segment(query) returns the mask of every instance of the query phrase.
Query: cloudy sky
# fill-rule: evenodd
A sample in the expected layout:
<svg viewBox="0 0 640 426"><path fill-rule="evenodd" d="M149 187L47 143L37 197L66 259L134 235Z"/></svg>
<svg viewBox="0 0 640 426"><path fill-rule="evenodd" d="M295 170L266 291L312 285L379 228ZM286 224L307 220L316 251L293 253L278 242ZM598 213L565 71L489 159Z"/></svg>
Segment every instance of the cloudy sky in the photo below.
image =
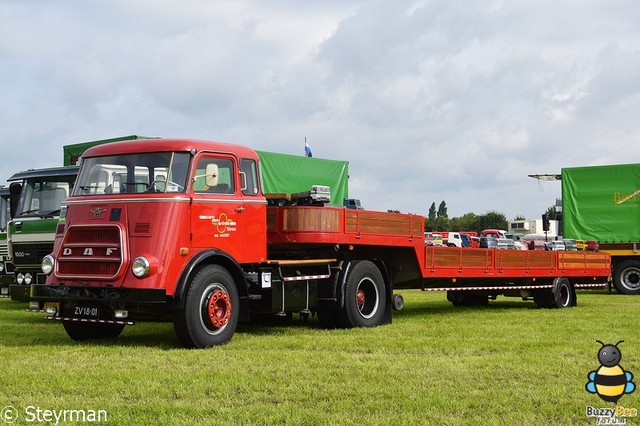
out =
<svg viewBox="0 0 640 426"><path fill-rule="evenodd" d="M517 214L536 219L560 196L560 183L540 183L526 174L559 172L565 166L640 162L640 4L635 0L410 1L396 0L329 0L313 2L286 0L115 0L93 1L41 0L0 0L0 183L19 170L62 165L62 145L131 134L151 136L186 137L240 143L256 149L302 155L306 136L316 157L350 161L350 194L372 210L392 209L426 215L431 204L446 201L450 217L498 210L512 220Z"/></svg>

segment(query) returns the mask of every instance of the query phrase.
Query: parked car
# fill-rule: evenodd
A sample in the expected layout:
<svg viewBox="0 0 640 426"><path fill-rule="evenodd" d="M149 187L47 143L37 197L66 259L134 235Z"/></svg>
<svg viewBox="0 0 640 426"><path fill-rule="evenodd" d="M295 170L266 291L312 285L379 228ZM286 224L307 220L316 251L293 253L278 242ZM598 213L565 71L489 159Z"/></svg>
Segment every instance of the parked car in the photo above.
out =
<svg viewBox="0 0 640 426"><path fill-rule="evenodd" d="M566 248L563 240L555 240L548 243L548 249L552 251L565 251Z"/></svg>
<svg viewBox="0 0 640 426"><path fill-rule="evenodd" d="M584 240L577 239L576 242L576 249L579 251L583 251L587 249L587 242Z"/></svg>
<svg viewBox="0 0 640 426"><path fill-rule="evenodd" d="M577 251L577 241L574 239L564 239L563 241L565 246L565 250L568 251Z"/></svg>
<svg viewBox="0 0 640 426"><path fill-rule="evenodd" d="M497 238L496 240L497 248L500 249L516 249L514 240L509 238Z"/></svg>
<svg viewBox="0 0 640 426"><path fill-rule="evenodd" d="M543 251L547 250L547 246L545 240L541 240L537 239L539 240L529 240L528 243L528 249L531 250L536 250Z"/></svg>
<svg viewBox="0 0 640 426"><path fill-rule="evenodd" d="M599 244L597 241L593 240L589 240L585 243L587 244L587 248L586 249L590 251L599 251Z"/></svg>
<svg viewBox="0 0 640 426"><path fill-rule="evenodd" d="M482 248L497 248L497 237L496 239L493 235L490 235L486 236L480 237L480 242L479 247Z"/></svg>

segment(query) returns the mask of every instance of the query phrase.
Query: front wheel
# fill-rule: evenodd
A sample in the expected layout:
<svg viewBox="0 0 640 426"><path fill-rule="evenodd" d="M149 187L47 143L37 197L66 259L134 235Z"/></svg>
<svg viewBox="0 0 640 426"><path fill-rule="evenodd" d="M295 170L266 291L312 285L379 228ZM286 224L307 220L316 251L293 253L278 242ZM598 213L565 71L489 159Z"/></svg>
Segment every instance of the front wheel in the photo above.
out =
<svg viewBox="0 0 640 426"><path fill-rule="evenodd" d="M345 295L344 306L340 312L340 325L347 328L354 327L373 327L381 324L384 316L385 304L385 287L384 280L380 271L375 264L369 261L357 261L352 263L351 267L348 273L345 285Z"/></svg>
<svg viewBox="0 0 640 426"><path fill-rule="evenodd" d="M192 280L186 298L184 308L178 312L174 322L175 333L184 346L192 348L204 348L224 344L231 340L236 328L239 316L239 297L233 278L227 270L219 265L208 265L201 269Z"/></svg>
<svg viewBox="0 0 640 426"><path fill-rule="evenodd" d="M634 260L627 260L622 262L614 268L613 279L614 286L619 293L626 294L640 294L640 261Z"/></svg>

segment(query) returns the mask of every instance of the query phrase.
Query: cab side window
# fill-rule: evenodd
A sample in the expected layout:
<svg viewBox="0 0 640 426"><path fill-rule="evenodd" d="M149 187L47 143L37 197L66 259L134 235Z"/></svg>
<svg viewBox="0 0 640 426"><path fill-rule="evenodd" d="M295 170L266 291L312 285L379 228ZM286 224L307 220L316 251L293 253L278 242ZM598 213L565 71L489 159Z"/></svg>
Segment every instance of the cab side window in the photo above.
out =
<svg viewBox="0 0 640 426"><path fill-rule="evenodd" d="M235 194L234 168L232 160L228 159L209 157L203 157L198 162L194 178L193 187L194 192L201 193L231 194Z"/></svg>
<svg viewBox="0 0 640 426"><path fill-rule="evenodd" d="M241 159L240 164L242 183L242 193L245 195L249 195L253 196L258 195L257 169L255 160L249 159Z"/></svg>

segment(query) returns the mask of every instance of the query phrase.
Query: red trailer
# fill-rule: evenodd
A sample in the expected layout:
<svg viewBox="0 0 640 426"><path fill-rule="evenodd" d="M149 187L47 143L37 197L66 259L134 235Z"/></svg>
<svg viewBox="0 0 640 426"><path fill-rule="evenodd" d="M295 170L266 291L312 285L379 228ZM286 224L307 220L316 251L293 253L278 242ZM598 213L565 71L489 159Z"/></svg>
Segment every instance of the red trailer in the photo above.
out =
<svg viewBox="0 0 640 426"><path fill-rule="evenodd" d="M371 327L392 321L392 308L401 308L403 303L393 290L412 288L445 291L453 305L484 304L499 294L533 299L540 307L568 307L576 304L575 287L606 285L610 271L610 257L603 253L579 252L571 253L436 247L424 245L424 216L357 210L326 204L311 194L293 205L268 203L261 189L258 155L252 150L242 146L193 140L159 139L115 143L91 148L84 154L77 184L60 217L53 253L43 259L43 272L48 275L47 284L31 286L31 299L45 304L49 319L61 321L69 336L76 340L118 336L125 325L140 321L173 321L177 336L185 346L202 348L229 342L239 321L249 321L254 314L290 315L294 311L306 316L314 312L325 327ZM318 187L318 193L326 197L326 191Z"/></svg>

